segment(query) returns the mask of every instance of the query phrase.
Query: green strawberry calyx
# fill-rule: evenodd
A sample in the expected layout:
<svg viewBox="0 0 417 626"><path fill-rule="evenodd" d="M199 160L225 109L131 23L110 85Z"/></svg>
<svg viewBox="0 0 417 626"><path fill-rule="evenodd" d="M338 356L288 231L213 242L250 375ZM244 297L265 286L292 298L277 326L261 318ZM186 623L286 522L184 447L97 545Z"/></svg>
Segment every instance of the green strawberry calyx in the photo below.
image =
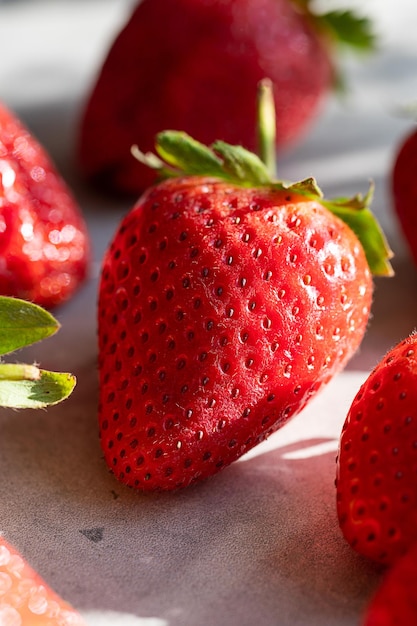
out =
<svg viewBox="0 0 417 626"><path fill-rule="evenodd" d="M186 132L171 130L162 131L156 135L155 145L156 153L144 153L134 144L131 149L132 155L140 162L157 171L159 180L182 176L201 176L214 177L229 183L244 187L267 187L291 192L319 202L348 225L355 233L363 247L371 272L379 276L392 276L393 270L389 261L393 255L381 227L370 209L373 193L373 183L365 195L358 194L350 198L341 198L326 200L315 179L310 177L298 182L290 183L276 180L275 171L275 110L271 82L266 79L259 83L258 98L258 120L259 156L238 145L232 145L220 140L216 141L209 147L192 138Z"/></svg>
<svg viewBox="0 0 417 626"><path fill-rule="evenodd" d="M343 73L338 62L342 52L347 51L363 55L374 51L377 47L377 39L372 22L369 18L349 9L336 9L329 11L321 11L315 2L311 0L290 0L293 6L311 25L329 49L333 66L334 86L338 92L344 93L346 89Z"/></svg>
<svg viewBox="0 0 417 626"><path fill-rule="evenodd" d="M319 12L311 0L290 0L298 11L304 15L332 41L346 47L358 52L367 52L375 49L376 39L371 20L368 17L359 15L352 10L348 9L337 9L326 12Z"/></svg>
<svg viewBox="0 0 417 626"><path fill-rule="evenodd" d="M75 376L69 373L52 372L47 370L41 369L36 364L8 363L0 360L0 406L12 408L42 408L59 403L71 394L76 384ZM8 355L13 352L49 337L59 330L60 324L51 314L39 306L18 298L0 296L0 356Z"/></svg>

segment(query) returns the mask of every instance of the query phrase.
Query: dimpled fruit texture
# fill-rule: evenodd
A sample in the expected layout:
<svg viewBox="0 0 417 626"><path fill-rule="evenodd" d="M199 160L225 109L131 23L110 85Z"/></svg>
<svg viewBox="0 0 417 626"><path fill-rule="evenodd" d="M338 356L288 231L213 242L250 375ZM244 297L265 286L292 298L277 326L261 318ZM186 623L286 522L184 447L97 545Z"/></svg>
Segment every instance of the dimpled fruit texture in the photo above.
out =
<svg viewBox="0 0 417 626"><path fill-rule="evenodd" d="M144 152L153 149L155 134L164 129L181 129L207 145L218 139L253 150L258 146L255 129L256 105L253 95L260 80L268 76L274 84L276 92L277 139L281 147L303 134L317 114L324 98L332 84L334 75L327 41L305 16L288 0L142 0L112 44L86 104L80 127L78 162L84 175L119 191L135 194L145 189L155 178L155 174L130 157L130 146L136 142Z"/></svg>
<svg viewBox="0 0 417 626"><path fill-rule="evenodd" d="M51 308L70 298L86 276L89 259L89 234L80 210L66 185L56 170L44 149L14 115L0 104L0 294L29 300L47 308Z"/></svg>
<svg viewBox="0 0 417 626"><path fill-rule="evenodd" d="M149 190L124 219L104 259L99 299L100 399L99 415L102 447L108 464L120 481L141 489L174 489L219 471L276 430L303 407L312 395L346 363L361 341L367 323L373 284L363 250L353 232L320 204L283 191L245 189L205 178L191 178L170 180Z"/></svg>
<svg viewBox="0 0 417 626"><path fill-rule="evenodd" d="M341 436L337 470L337 506L340 525L346 540L360 554L384 564L392 564L416 541L417 513L417 496L415 486L417 466L417 335L412 335L393 348L376 367L362 386L355 398L346 419Z"/></svg>

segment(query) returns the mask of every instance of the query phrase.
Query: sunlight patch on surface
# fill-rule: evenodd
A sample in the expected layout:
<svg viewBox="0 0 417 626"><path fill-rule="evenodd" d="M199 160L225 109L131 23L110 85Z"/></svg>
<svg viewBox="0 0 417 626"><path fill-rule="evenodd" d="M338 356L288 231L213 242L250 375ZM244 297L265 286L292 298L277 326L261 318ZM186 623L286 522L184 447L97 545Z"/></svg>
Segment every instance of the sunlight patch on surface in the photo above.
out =
<svg viewBox="0 0 417 626"><path fill-rule="evenodd" d="M293 460L304 459L318 456L326 454L330 452L337 451L338 447L339 440L335 439L316 444L308 447L303 447L303 443L304 442L300 441L300 448L282 454L283 459Z"/></svg>
<svg viewBox="0 0 417 626"><path fill-rule="evenodd" d="M123 613L116 611L84 611L83 616L89 625L90 624L97 626L168 626L168 622L163 619L155 617L139 617L131 614Z"/></svg>

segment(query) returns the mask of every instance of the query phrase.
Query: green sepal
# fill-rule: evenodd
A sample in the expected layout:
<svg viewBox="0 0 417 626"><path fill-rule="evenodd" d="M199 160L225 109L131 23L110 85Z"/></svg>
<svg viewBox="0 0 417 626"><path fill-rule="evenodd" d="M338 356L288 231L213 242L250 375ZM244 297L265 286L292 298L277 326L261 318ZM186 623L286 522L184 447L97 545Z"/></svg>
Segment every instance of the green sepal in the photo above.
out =
<svg viewBox="0 0 417 626"><path fill-rule="evenodd" d="M72 374L52 372L44 370L39 370L39 378L35 379L27 378L18 379L14 378L10 379L0 377L0 406L18 409L25 408L37 409L42 408L56 404L66 399L72 392L76 384L76 378Z"/></svg>
<svg viewBox="0 0 417 626"><path fill-rule="evenodd" d="M54 334L60 327L59 322L48 312L39 306L21 299L8 297L4 296L0 296L0 355L4 355L37 342Z"/></svg>
<svg viewBox="0 0 417 626"><path fill-rule="evenodd" d="M315 15L315 18L320 25L325 28L333 40L354 50L360 52L366 52L374 50L376 46L376 37L373 31L371 22L368 18L357 16L354 12L347 10L335 10L319 15Z"/></svg>
<svg viewBox="0 0 417 626"><path fill-rule="evenodd" d="M188 175L193 175L224 176L225 172L222 162L211 149L191 137L186 133L181 131L167 130L159 133L156 137L156 150L160 157L173 168Z"/></svg>
<svg viewBox="0 0 417 626"><path fill-rule="evenodd" d="M357 52L364 52L373 51L376 47L376 43L377 39L370 19L364 16L361 16L352 10L337 9L322 13L316 9L315 3L311 0L291 0L291 2L297 9L301 13L306 17L315 28L321 30L328 39L334 43L344 45Z"/></svg>
<svg viewBox="0 0 417 626"><path fill-rule="evenodd" d="M231 180L240 182L240 184L247 186L252 186L267 185L272 183L272 179L266 166L257 155L247 150L241 146L233 146L222 141L217 141L212 144L212 149L222 158L222 168L224 173L229 176Z"/></svg>
<svg viewBox="0 0 417 626"><path fill-rule="evenodd" d="M317 201L348 225L356 235L362 246L371 272L375 276L390 276L394 274L390 261L393 255L385 236L375 216L369 208L373 197L374 185L371 184L365 196L358 194L350 198L339 198L328 200L324 199L323 195L314 178L310 178L286 186L278 183L278 188L302 195L311 200Z"/></svg>
<svg viewBox="0 0 417 626"><path fill-rule="evenodd" d="M322 192L318 185L314 177L309 177L309 178L284 186L285 189L295 193L304 194L314 196L314 200L320 200L323 196Z"/></svg>
<svg viewBox="0 0 417 626"><path fill-rule="evenodd" d="M209 147L197 141L182 131L163 131L156 136L156 149L159 156L141 153L135 145L132 149L132 155L139 151L139 160L157 170L161 177L195 175L213 177L241 187L266 187L288 191L305 197L320 203L346 223L354 231L362 245L371 271L374 275L391 276L393 271L389 260L392 254L384 235L376 219L369 208L373 192L373 185L365 197L358 195L349 199L343 198L327 201L324 197L314 178L310 178L290 184L275 180L271 173L275 171L272 149L268 144L274 136L273 127L275 118L272 93L272 82L266 79L259 84L258 93L258 130L262 138L264 160L240 146L234 146L218 140ZM265 155L271 156L266 160Z"/></svg>
<svg viewBox="0 0 417 626"><path fill-rule="evenodd" d="M329 210L349 226L358 238L365 252L368 264L373 275L378 276L392 276L394 273L390 260L394 255L379 224L369 207L371 199L373 195L373 185L371 185L367 194L363 197L359 194L349 199L343 198L326 201L322 200L322 204Z"/></svg>

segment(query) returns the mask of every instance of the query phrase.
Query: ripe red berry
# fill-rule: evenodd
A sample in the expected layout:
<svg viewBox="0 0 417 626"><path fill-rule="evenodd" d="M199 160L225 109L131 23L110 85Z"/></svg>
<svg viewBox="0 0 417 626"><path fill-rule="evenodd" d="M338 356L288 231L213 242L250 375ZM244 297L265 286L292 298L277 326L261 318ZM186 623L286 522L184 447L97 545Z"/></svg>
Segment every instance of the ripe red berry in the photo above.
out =
<svg viewBox="0 0 417 626"><path fill-rule="evenodd" d="M416 594L417 580L417 545L415 544L410 549L385 575L380 586L366 609L362 626L409 626L417 624L417 598Z"/></svg>
<svg viewBox="0 0 417 626"><path fill-rule="evenodd" d="M407 135L401 143L395 156L392 174L392 185L394 208L404 237L408 245L409 251L414 262L417 266L417 182L415 174L417 166L417 129Z"/></svg>
<svg viewBox="0 0 417 626"><path fill-rule="evenodd" d="M383 242L367 208L354 199L354 208L324 202L312 180L289 186L267 181L268 175L254 155L218 141L214 153L180 133L161 133L158 148L170 164L183 164L189 156L192 169L217 174L173 178L146 191L122 222L104 259L99 295L100 436L107 464L123 483L145 490L178 488L218 472L286 423L349 360L361 341L367 325L372 295L372 278L363 247L354 232L336 214L365 219L375 241ZM383 273L389 271L384 259L386 251L383 244L374 257Z"/></svg>
<svg viewBox="0 0 417 626"><path fill-rule="evenodd" d="M89 236L81 211L71 193L43 148L16 117L0 103L0 294L32 301L49 309L69 299L86 277L89 261Z"/></svg>
<svg viewBox="0 0 417 626"><path fill-rule="evenodd" d="M78 157L81 172L101 185L132 194L143 191L155 178L152 173L130 157L130 146L136 142L144 152L153 149L155 134L164 129L181 129L207 145L219 139L253 150L257 148L256 134L250 121L255 119L254 94L259 81L267 76L273 81L276 93L277 137L279 146L286 145L304 133L321 110L325 98L335 82L336 33L346 42L365 49L372 41L367 20L355 19L350 12L334 12L324 15L314 15L309 2L281 0L141 0L111 46L89 95L81 122Z"/></svg>
<svg viewBox="0 0 417 626"><path fill-rule="evenodd" d="M361 388L352 404L341 435L337 474L337 508L341 528L346 539L353 548L361 554L379 562L389 564L395 562L417 538L417 495L415 487L417 467L417 335L412 335L393 348L376 367Z"/></svg>

